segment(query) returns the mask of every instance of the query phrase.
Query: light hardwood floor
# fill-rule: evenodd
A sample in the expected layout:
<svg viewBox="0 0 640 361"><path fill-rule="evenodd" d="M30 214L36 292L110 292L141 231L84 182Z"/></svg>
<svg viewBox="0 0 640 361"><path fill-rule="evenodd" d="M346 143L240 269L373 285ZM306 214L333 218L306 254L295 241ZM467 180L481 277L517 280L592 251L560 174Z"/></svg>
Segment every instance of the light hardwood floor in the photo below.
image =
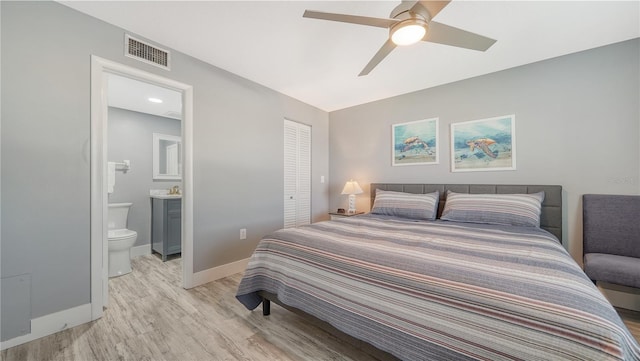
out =
<svg viewBox="0 0 640 361"><path fill-rule="evenodd" d="M180 287L180 259L173 259L164 263L155 256L143 256L133 260L133 273L110 280L110 305L102 319L3 351L2 359L7 361L36 360L77 360L81 361L102 360L327 360L372 360L372 356L310 324L297 315L272 304L271 316L263 317L259 308L250 313L234 297L240 278L238 274L186 291ZM640 312L621 311L621 315L636 338L640 340Z"/></svg>
<svg viewBox="0 0 640 361"><path fill-rule="evenodd" d="M133 273L109 280L110 304L102 319L3 351L2 360L32 360L88 361L95 360L313 360L371 360L372 356L361 351L305 321L301 317L274 304L268 317L263 317L260 307L250 312L234 298L241 273L188 290L181 289L181 266L179 258L164 263L156 256L148 255L132 260Z"/></svg>

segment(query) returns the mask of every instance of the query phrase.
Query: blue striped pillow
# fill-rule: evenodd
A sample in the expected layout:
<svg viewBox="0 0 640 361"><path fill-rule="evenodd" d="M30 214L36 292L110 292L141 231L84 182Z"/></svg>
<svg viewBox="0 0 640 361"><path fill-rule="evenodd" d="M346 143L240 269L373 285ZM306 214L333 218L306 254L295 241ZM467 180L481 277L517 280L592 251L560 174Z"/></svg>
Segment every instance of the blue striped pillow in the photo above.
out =
<svg viewBox="0 0 640 361"><path fill-rule="evenodd" d="M544 192L540 192L531 194L464 194L448 191L445 206L441 218L443 220L461 222L506 225L536 227L540 226L541 205L545 195Z"/></svg>
<svg viewBox="0 0 640 361"><path fill-rule="evenodd" d="M426 194L417 194L391 191L387 191L376 189L376 195L371 213L420 220L435 220L437 213L437 208L439 200L439 192L435 192Z"/></svg>

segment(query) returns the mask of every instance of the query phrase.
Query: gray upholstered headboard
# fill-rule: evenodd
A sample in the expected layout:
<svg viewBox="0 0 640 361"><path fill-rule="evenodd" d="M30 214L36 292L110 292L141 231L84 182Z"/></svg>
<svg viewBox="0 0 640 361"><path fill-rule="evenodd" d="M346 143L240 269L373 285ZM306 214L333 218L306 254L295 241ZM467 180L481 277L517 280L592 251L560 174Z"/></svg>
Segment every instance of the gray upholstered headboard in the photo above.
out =
<svg viewBox="0 0 640 361"><path fill-rule="evenodd" d="M562 242L562 186L554 185L491 185L469 184L414 184L392 183L372 183L370 189L371 199L371 207L375 199L376 189L422 194L430 193L438 190L440 194L440 201L438 209L438 218L440 217L446 200L446 195L448 190L459 193L480 194L519 194L536 193L541 191L545 191L545 198L542 204L541 219L541 228L553 234Z"/></svg>

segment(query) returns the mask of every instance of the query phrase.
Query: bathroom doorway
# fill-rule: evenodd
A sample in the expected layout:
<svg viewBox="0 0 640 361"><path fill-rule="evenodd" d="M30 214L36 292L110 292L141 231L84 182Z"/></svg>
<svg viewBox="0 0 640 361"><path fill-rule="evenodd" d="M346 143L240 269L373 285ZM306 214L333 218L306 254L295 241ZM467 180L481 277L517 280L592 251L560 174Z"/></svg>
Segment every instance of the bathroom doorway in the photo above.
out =
<svg viewBox="0 0 640 361"><path fill-rule="evenodd" d="M181 238L182 284L184 288L192 288L193 268L193 259L192 128L192 87L188 85L97 57L92 56L91 121L91 290L92 320L102 316L103 308L108 305L108 272L109 266L107 232L108 203L111 202L109 191L115 202L123 201L133 193L117 195L118 182L114 185L107 181L107 175L115 165L120 179L134 184L133 177L127 178L122 176L128 172L146 173L149 179L153 178L154 183L147 183L146 195L137 194L140 209L149 207L152 190L158 191L179 188L181 201ZM131 154L131 158L140 154L135 149L121 150L119 154L109 150L109 134L114 131L108 127L110 116L122 117L129 117L136 114L140 117L165 117L164 134L180 138L180 145L169 150L169 159L156 156L151 165L139 160L126 159L125 154ZM138 105L125 105L127 99L134 98L134 93L120 97L125 91L129 91L139 86L150 86L157 90L165 90L169 97L178 97L179 108L166 109L160 114L152 112L161 96L156 99L148 100L149 104L140 101ZM139 213L132 219L129 215L130 229L134 229L136 222L143 238L150 238L150 230L143 224L144 213ZM166 165L162 169L172 174L156 179L156 161ZM132 249L134 254L146 254L145 246L138 243ZM148 151L156 139L150 135ZM116 93L110 92L110 85L119 89ZM172 117L180 125L170 125ZM177 165L171 165L166 162L177 161ZM124 185L120 183L120 189L125 189Z"/></svg>
<svg viewBox="0 0 640 361"><path fill-rule="evenodd" d="M160 255L165 262L169 255L173 260L181 254L181 242L182 152L182 94L178 91L116 74L107 73L107 103L108 107L107 124L107 195L109 204L132 203L127 212L116 213L115 209L109 208L109 213L126 215L124 224L110 218L108 233L121 234L114 229L123 229L130 237L109 237L109 277L127 274L132 269L126 255L130 254L132 259L149 254ZM166 218L171 214L170 223ZM168 213L162 211L165 207Z"/></svg>

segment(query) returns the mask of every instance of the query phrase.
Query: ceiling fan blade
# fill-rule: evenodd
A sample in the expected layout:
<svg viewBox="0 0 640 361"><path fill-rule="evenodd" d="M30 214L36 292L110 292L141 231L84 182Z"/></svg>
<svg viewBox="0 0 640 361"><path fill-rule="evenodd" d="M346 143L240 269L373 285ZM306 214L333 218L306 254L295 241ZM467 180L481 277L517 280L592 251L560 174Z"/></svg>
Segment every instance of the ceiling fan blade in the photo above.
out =
<svg viewBox="0 0 640 361"><path fill-rule="evenodd" d="M389 38L382 47L378 51L361 72L358 76L363 76L369 74L396 46L397 45L390 40Z"/></svg>
<svg viewBox="0 0 640 361"><path fill-rule="evenodd" d="M424 41L437 43L475 50L481 51L485 51L494 44L496 40L477 34L433 21L429 22L429 30L422 40Z"/></svg>
<svg viewBox="0 0 640 361"><path fill-rule="evenodd" d="M417 1L415 5L413 6L412 10L413 10L417 7L421 6L423 8L427 10L430 16L430 19L432 19L445 7L449 4L450 0L446 0L448 1Z"/></svg>
<svg viewBox="0 0 640 361"><path fill-rule="evenodd" d="M305 10L303 17L349 23L370 26L385 28L388 28L400 21L394 19L378 18L362 16L341 14L329 13L309 10Z"/></svg>

